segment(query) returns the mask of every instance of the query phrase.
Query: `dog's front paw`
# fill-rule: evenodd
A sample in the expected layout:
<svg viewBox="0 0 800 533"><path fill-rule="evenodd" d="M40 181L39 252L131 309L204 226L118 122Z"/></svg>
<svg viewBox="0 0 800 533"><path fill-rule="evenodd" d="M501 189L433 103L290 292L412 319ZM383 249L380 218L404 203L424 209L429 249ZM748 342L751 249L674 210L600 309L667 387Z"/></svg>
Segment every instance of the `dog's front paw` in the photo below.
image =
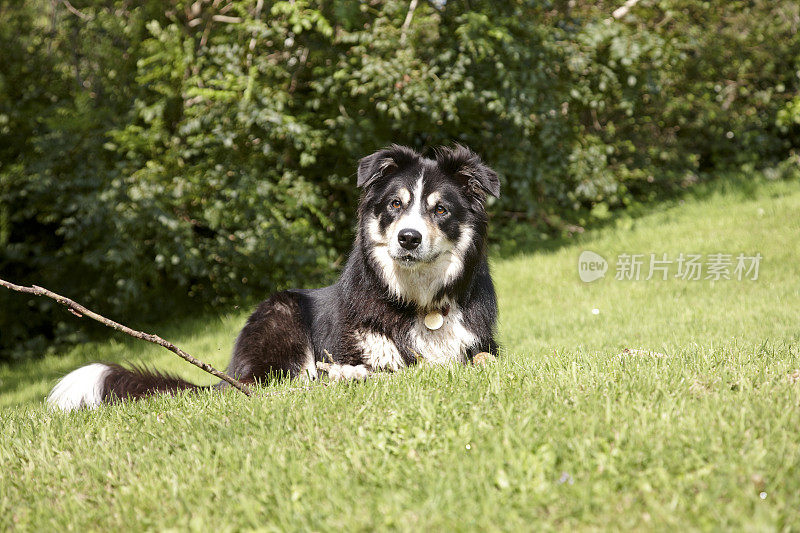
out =
<svg viewBox="0 0 800 533"><path fill-rule="evenodd" d="M369 376L369 372L365 365L344 365L329 363L317 362L317 369L326 373L331 381L348 380L364 380Z"/></svg>

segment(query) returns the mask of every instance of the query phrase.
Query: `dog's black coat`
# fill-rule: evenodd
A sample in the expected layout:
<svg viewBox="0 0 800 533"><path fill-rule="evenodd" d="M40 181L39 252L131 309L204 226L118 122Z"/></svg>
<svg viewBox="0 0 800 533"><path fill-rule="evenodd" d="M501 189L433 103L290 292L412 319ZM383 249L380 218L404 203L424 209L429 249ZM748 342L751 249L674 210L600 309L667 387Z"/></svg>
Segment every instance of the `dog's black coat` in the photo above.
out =
<svg viewBox="0 0 800 533"><path fill-rule="evenodd" d="M297 289L278 292L256 307L236 340L228 373L245 382L263 381L274 375L302 376L308 374L316 375L315 362L324 360L343 365L364 365L369 370L381 370L380 362L366 353L364 339L378 339L378 345L402 359L384 367L391 370L414 363L427 355L418 351L429 333L419 325L427 312L452 308L460 320L436 347L456 346L461 353L439 353L440 359L465 362L480 352L498 353L494 335L497 312L496 297L486 257L487 219L483 203L487 194L499 196L499 179L472 151L460 146L439 149L431 160L408 148L394 145L360 160L358 170L358 186L364 188L358 209L358 225L354 245L339 280L329 287L306 290ZM376 237L385 234L404 212L397 195L400 188L407 198L415 186L422 220L443 245L457 247L430 260L455 263L446 280L435 278L430 285L405 292L404 286L391 272L401 272L405 279L416 279L405 270L379 258ZM151 393L199 387L174 377L111 365L103 383L103 401L141 397ZM424 204L422 198L438 201L434 209ZM415 263L411 253L399 262ZM420 261L420 272L431 264ZM433 286L429 297L420 295ZM449 252L453 259L442 258Z"/></svg>

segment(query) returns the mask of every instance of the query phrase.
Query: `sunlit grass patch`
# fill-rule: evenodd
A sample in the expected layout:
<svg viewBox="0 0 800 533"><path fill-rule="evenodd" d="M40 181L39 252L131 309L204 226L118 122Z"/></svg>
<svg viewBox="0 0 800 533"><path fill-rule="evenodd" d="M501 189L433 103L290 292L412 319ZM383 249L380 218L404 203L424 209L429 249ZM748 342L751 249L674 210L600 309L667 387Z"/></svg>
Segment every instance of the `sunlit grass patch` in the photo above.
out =
<svg viewBox="0 0 800 533"><path fill-rule="evenodd" d="M210 384L209 377L156 346L123 339L77 347L66 354L0 369L0 461L0 529L269 529L273 530L366 529L482 529L609 528L792 529L800 525L800 438L800 370L799 284L800 183L764 183L747 196L733 189L662 208L647 216L626 219L546 253L527 252L492 262L500 300L503 356L498 363L477 367L418 367L363 383L314 384L300 391L288 382L266 385L250 400L235 391L183 394L68 414L48 411L40 402L59 375L90 360L141 361ZM576 261L583 250L592 250L612 262L620 253L762 253L763 259L758 280L615 280L613 263L603 280L580 282ZM194 355L224 368L234 338L246 317L244 312L220 318L207 318L157 331Z"/></svg>

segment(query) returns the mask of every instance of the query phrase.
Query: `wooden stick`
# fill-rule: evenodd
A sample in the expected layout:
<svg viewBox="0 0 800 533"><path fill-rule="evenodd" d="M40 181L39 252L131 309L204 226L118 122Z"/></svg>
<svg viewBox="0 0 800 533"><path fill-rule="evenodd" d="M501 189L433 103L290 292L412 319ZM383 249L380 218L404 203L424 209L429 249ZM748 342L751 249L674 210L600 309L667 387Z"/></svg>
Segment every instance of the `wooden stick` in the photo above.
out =
<svg viewBox="0 0 800 533"><path fill-rule="evenodd" d="M16 285L7 281L0 279L0 285L11 290L50 298L67 307L69 311L79 317L86 316L107 326L136 338L148 341L159 345L174 353L188 362L230 384L247 396L251 396L252 392L246 385L226 374L217 370L210 365L195 358L159 336L138 331L106 318L86 308L70 299L38 286L27 287Z"/></svg>

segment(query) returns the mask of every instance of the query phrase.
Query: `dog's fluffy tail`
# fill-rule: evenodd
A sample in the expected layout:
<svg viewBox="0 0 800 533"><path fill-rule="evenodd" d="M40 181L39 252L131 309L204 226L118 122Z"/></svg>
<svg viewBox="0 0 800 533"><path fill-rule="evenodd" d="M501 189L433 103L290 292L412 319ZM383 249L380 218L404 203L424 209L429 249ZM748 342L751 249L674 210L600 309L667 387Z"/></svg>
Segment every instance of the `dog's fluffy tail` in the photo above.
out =
<svg viewBox="0 0 800 533"><path fill-rule="evenodd" d="M159 393L173 393L181 390L209 388L196 385L172 376L139 368L130 369L114 364L93 363L73 371L61 379L48 395L47 402L50 406L67 411L84 407L93 408L105 403L110 403L121 400L136 399Z"/></svg>

